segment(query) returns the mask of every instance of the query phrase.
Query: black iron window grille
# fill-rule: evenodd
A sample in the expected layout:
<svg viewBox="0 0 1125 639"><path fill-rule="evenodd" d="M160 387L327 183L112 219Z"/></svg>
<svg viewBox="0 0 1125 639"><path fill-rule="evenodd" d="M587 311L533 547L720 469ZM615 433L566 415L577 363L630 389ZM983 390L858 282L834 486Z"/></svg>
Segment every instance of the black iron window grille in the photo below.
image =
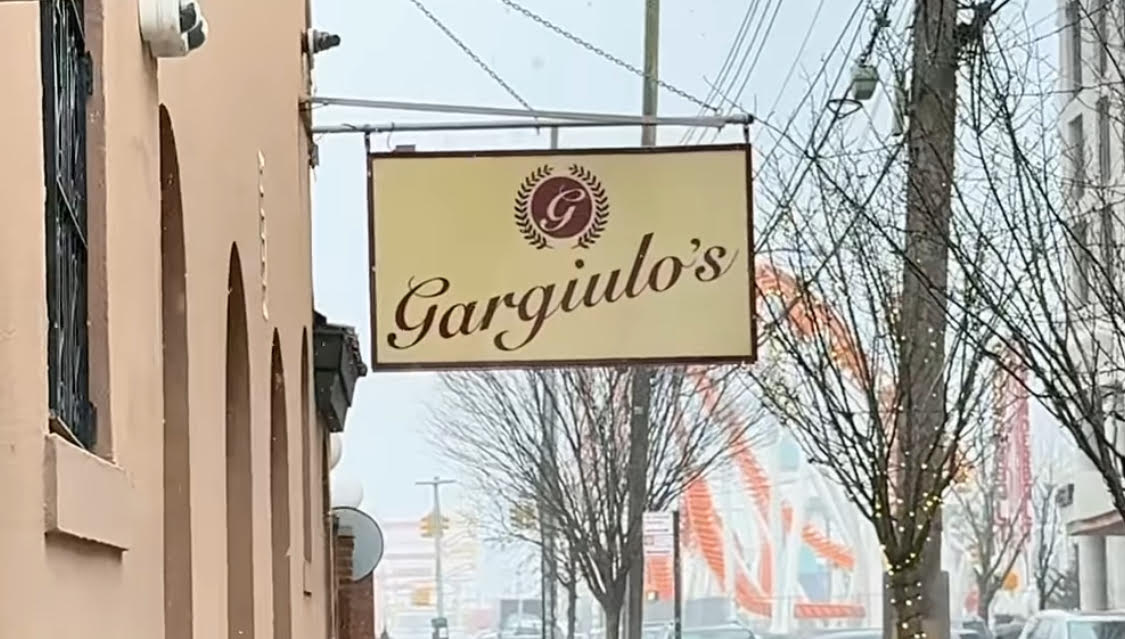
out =
<svg viewBox="0 0 1125 639"><path fill-rule="evenodd" d="M92 89L92 65L86 46L83 28L83 0L40 0L40 14L45 178L46 278L48 317L48 359L49 403L52 419L85 447L92 448L96 441L96 413L89 398L89 345L87 319L87 282L88 260L86 170L86 103Z"/></svg>

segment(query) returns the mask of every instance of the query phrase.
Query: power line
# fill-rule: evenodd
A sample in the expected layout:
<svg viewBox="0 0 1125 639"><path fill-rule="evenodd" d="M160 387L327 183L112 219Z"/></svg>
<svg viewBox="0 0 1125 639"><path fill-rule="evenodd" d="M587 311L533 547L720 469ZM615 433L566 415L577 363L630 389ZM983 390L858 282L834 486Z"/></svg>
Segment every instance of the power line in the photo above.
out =
<svg viewBox="0 0 1125 639"><path fill-rule="evenodd" d="M743 53L743 46L745 42L747 52L752 48L758 30L760 30L761 21L756 14L761 4L760 0L753 0L748 6L738 33L727 54L723 64L713 83L708 82L710 87L709 100L717 98L722 99L725 93L729 91L733 81L729 79L733 71L737 75L746 59L746 53ZM681 143L690 143L693 136L697 133L696 128L685 132ZM746 37L750 32L749 27L751 22L757 22L758 28L747 44ZM738 71L734 71L735 59L740 60ZM701 133L696 143L703 141Z"/></svg>
<svg viewBox="0 0 1125 639"><path fill-rule="evenodd" d="M764 32L763 36L753 60L743 76L742 82L734 97L735 102L739 101L748 84L765 48L769 35L772 31L782 5L781 1L780 0L774 5L774 10ZM748 47L745 56L749 56L750 50ZM745 59L739 65L740 71ZM760 23L759 28L764 24Z"/></svg>
<svg viewBox="0 0 1125 639"><path fill-rule="evenodd" d="M780 11L782 4L779 0L773 5L774 9L764 33L762 27L767 24L764 20L770 9L768 4L760 17L764 19L759 22L749 46L743 53L734 77L727 88L722 92L726 101L736 108L739 108L740 99L745 90L761 56ZM760 33L763 35L749 67L743 74L742 70L748 60ZM743 80L735 95L731 98L730 94L738 80L739 73ZM712 143L718 138L718 133L712 136ZM701 131L699 139L701 143L703 134Z"/></svg>
<svg viewBox="0 0 1125 639"><path fill-rule="evenodd" d="M639 68L613 55L524 7L513 0L498 0L504 5L568 40L626 70L644 79L655 81L658 86L705 109L714 113L718 113L719 109L696 97L658 78L651 77Z"/></svg>
<svg viewBox="0 0 1125 639"><path fill-rule="evenodd" d="M803 37L797 53L792 63L769 111L769 116L771 118L777 107L786 88L793 77L813 32L820 15L825 4L825 0L819 0L818 5Z"/></svg>
<svg viewBox="0 0 1125 639"><path fill-rule="evenodd" d="M737 53L741 48L747 34L750 21L759 4L759 0L753 0L748 3L737 33L728 50L725 58L716 76L715 84L721 86L725 81ZM695 130L695 128L685 130L680 140L681 145L688 143ZM713 85L707 96L708 101L714 99L720 93ZM703 114L704 110L700 109L699 114Z"/></svg>
<svg viewBox="0 0 1125 639"><path fill-rule="evenodd" d="M794 173L787 183L783 185L783 191L780 195L783 199L787 193L791 202L809 174L823 145L828 141L832 128L841 118L840 111L827 104L817 115L810 141L811 151L804 152L810 159L802 171ZM774 127L775 132L781 133L779 139L787 139L789 130L795 121L802 105L811 97L816 85L815 78L786 123L784 129L779 131ZM833 55L840 46L847 34L853 21L861 12L861 4L857 2L852 13L828 55ZM763 246L783 220L779 214L766 228L760 236ZM819 141L816 141L816 130L820 125L822 119L831 110L832 116ZM832 82L829 93L833 94L837 91L840 81L844 75L846 67L842 64L836 77ZM763 162L758 174L766 167L780 148L780 143L776 143ZM850 57L859 40L860 30L857 26L851 42L848 46L847 56ZM871 34L871 40L876 40L880 30L878 23ZM825 73L823 65L816 78ZM884 6L888 5L891 0L884 0ZM789 206L785 204L778 208L785 209Z"/></svg>
<svg viewBox="0 0 1125 639"><path fill-rule="evenodd" d="M827 65L822 65L816 75L810 82L807 90L793 110L781 131L783 136L787 136L804 105L812 96L819 80L827 71ZM856 17L861 15L861 4L857 2L852 12L829 52L827 56L832 57L841 47ZM830 111L834 114L832 125L839 119L839 112L826 104L817 115L813 130L818 127L825 114ZM835 78L831 83L829 93L835 93L846 71L846 66L842 63ZM849 58L855 48L860 36L860 25L857 25L846 54ZM770 162L780 146L776 144L761 164L763 168ZM828 131L825 131L824 138L827 139ZM831 123L828 128L831 129Z"/></svg>
<svg viewBox="0 0 1125 639"><path fill-rule="evenodd" d="M471 59L524 108L529 111L533 110L529 103L523 98L467 45L459 38L438 18L419 0L410 0L415 6Z"/></svg>

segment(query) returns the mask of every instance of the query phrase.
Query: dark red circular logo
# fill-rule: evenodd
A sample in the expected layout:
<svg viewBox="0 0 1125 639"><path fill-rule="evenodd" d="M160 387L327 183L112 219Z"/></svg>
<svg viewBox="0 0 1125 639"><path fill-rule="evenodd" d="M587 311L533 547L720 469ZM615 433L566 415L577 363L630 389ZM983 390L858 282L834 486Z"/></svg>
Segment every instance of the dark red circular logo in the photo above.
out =
<svg viewBox="0 0 1125 639"><path fill-rule="evenodd" d="M556 239L568 239L578 236L588 228L593 218L594 209L592 194L585 184L573 178L564 176L549 177L537 185L531 197L529 211L533 222L544 235Z"/></svg>
<svg viewBox="0 0 1125 639"><path fill-rule="evenodd" d="M530 172L519 184L514 201L515 223L522 238L535 249L572 247L587 250L595 244L606 230L610 211L609 198L600 180L593 172L576 163L566 168L565 175L556 174L556 168L550 165L541 165Z"/></svg>

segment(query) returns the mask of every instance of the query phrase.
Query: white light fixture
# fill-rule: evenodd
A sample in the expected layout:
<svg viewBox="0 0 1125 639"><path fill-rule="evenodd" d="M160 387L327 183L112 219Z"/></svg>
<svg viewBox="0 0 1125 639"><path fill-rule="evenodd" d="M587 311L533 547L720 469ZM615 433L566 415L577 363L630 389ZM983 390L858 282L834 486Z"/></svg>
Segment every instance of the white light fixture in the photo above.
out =
<svg viewBox="0 0 1125 639"><path fill-rule="evenodd" d="M139 20L142 38L148 45L153 56L158 58L173 57L183 57L202 46L207 39L207 22L203 15L201 7L196 0L138 0Z"/></svg>
<svg viewBox="0 0 1125 639"><path fill-rule="evenodd" d="M335 471L330 478L330 501L332 507L345 507L358 508L363 501L364 493L362 483L354 477L349 475L341 475L341 471Z"/></svg>
<svg viewBox="0 0 1125 639"><path fill-rule="evenodd" d="M873 95L878 85L879 80L877 68L864 62L855 66L852 73L851 90L853 99L860 101L864 101L870 99Z"/></svg>
<svg viewBox="0 0 1125 639"><path fill-rule="evenodd" d="M342 434L334 432L329 434L329 470L335 469L342 456Z"/></svg>

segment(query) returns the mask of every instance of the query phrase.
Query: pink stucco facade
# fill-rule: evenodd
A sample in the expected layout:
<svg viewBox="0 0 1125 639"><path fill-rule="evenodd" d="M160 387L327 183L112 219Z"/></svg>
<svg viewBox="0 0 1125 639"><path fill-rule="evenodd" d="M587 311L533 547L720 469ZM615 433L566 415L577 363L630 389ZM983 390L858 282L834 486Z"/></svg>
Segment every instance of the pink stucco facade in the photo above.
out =
<svg viewBox="0 0 1125 639"><path fill-rule="evenodd" d="M201 0L211 31L205 46L183 59L152 58L139 33L137 0L85 0L87 42L93 58L94 90L88 105L89 387L98 415L98 444L88 451L49 430L40 13L38 0L0 0L0 301L0 638L24 639L210 639L232 636L314 638L331 635L331 585L323 484L326 436L314 415L310 363L312 313L308 139L298 100L308 89L308 62L300 44L309 18L305 0Z"/></svg>

